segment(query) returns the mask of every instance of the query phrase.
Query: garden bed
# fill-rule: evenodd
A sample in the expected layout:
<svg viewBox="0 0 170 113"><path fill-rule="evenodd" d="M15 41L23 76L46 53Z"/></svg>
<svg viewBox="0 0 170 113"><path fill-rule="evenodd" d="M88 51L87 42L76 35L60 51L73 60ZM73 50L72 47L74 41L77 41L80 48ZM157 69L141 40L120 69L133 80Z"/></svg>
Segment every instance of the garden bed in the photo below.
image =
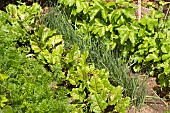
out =
<svg viewBox="0 0 170 113"><path fill-rule="evenodd" d="M60 4L49 6L49 4L43 5L43 10L38 4L28 1L27 4L13 5L8 5L5 12L1 12L0 23L0 33L2 34L0 38L1 43L0 46L3 51L0 52L1 61L0 68L0 76L1 90L0 94L3 101L0 100L0 112L6 106L11 108L15 112L39 112L44 109L44 112L52 112L60 110L66 112L90 112L103 113L107 112L134 113L162 113L170 111L169 98L170 93L169 84L169 56L170 51L167 47L168 45L169 27L168 15L164 16L159 8L152 10L148 8L142 7L142 16L141 20L137 20L135 12L137 6L130 2L103 2L95 0L89 1L74 1L71 3L67 0L64 1L60 0ZM150 73L147 75L137 75L140 73ZM16 91L13 86L17 87ZM43 76L40 75L43 71ZM147 77L146 82L144 77ZM61 106L56 105L61 103ZM27 68L26 71L22 69Z"/></svg>

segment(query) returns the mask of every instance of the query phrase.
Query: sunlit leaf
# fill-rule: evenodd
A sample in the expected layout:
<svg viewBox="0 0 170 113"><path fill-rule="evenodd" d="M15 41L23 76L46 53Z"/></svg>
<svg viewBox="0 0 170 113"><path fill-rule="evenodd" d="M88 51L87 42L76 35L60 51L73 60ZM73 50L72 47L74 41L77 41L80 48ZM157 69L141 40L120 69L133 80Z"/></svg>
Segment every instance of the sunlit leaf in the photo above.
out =
<svg viewBox="0 0 170 113"><path fill-rule="evenodd" d="M1 74L0 72L0 80L4 80L8 78L9 76L5 74Z"/></svg>
<svg viewBox="0 0 170 113"><path fill-rule="evenodd" d="M158 56L157 55L153 53L154 54L150 54L146 57L146 61L157 60L158 58Z"/></svg>
<svg viewBox="0 0 170 113"><path fill-rule="evenodd" d="M31 47L34 51L36 53L40 52L41 50L38 45L38 43L34 41L30 41L31 43Z"/></svg>
<svg viewBox="0 0 170 113"><path fill-rule="evenodd" d="M133 30L132 30L129 35L129 38L132 44L134 45L135 43L135 34Z"/></svg>

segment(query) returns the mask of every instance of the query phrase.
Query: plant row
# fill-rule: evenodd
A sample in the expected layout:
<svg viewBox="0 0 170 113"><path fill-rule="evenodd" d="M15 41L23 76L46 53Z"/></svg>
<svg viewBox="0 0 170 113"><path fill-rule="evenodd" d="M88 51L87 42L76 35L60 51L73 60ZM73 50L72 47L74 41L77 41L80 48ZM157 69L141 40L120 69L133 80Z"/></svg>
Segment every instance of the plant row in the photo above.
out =
<svg viewBox="0 0 170 113"><path fill-rule="evenodd" d="M130 103L130 97L123 97L123 88L120 86L112 86L108 79L110 73L105 69L99 69L95 68L94 64L88 64L86 60L88 56L88 51L81 52L76 43L69 49L64 48L64 40L62 39L62 35L59 35L55 32L58 30L52 30L43 25L41 21L42 8L36 2L31 6L27 6L23 3L19 3L21 4L16 6L17 5L9 4L6 8L6 12L0 10L0 50L0 84L0 111L7 113L18 112L22 113L39 112L45 113L46 112L52 113L57 112L74 112L72 113L81 112L93 112L97 113L112 112L125 112Z"/></svg>
<svg viewBox="0 0 170 113"><path fill-rule="evenodd" d="M170 39L170 33L169 29L170 25L170 20L168 16L163 14L162 11L163 5L168 4L165 2L159 2L160 6L155 10L154 8L150 9L149 8L150 12L143 15L143 17L138 21L135 13L137 9L136 5L132 1L124 0L120 0L112 1L108 2L100 0L89 0L91 1L83 0L59 0L61 8L65 8L67 15L69 15L72 22L76 25L77 29L77 33L83 32L85 36L86 35L90 35L95 40L104 40L105 45L108 51L115 51L123 58L125 62L130 62L132 67L135 72L149 72L150 76L157 75L161 88L166 87L170 87L170 81L169 83L170 78L169 74L170 74L169 64L170 60L170 45L169 47Z"/></svg>

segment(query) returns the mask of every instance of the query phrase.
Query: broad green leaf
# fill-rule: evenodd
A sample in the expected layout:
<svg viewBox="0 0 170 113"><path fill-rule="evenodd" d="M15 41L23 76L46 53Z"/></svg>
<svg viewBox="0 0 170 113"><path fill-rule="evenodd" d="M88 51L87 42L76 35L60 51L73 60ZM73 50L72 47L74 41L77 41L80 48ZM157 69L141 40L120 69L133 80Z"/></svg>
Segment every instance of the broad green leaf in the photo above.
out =
<svg viewBox="0 0 170 113"><path fill-rule="evenodd" d="M122 94L123 88L121 86L113 87L115 86L111 86L109 87L110 91L110 95L108 101L109 105L114 105L121 99L123 95Z"/></svg>
<svg viewBox="0 0 170 113"><path fill-rule="evenodd" d="M6 95L0 95L0 107L4 107L6 104L4 103L9 101L8 100L5 96Z"/></svg>
<svg viewBox="0 0 170 113"><path fill-rule="evenodd" d="M0 80L4 80L8 78L9 76L5 74L1 74L0 72Z"/></svg>
<svg viewBox="0 0 170 113"><path fill-rule="evenodd" d="M135 34L133 30L132 30L129 35L129 38L132 44L134 45L135 43Z"/></svg>
<svg viewBox="0 0 170 113"><path fill-rule="evenodd" d="M150 54L146 57L146 61L157 60L158 60L158 56L154 53L151 54Z"/></svg>
<svg viewBox="0 0 170 113"><path fill-rule="evenodd" d="M52 64L53 64L53 63L55 59L52 58L52 53L51 55L47 49L46 49L41 52L41 53L47 62L47 63Z"/></svg>
<svg viewBox="0 0 170 113"><path fill-rule="evenodd" d="M76 83L78 82L77 81L80 79L76 76L76 71L75 73L73 68L72 68L68 70L67 79L70 83L70 84L75 85L80 85Z"/></svg>
<svg viewBox="0 0 170 113"><path fill-rule="evenodd" d="M141 37L145 36L145 30L141 28L138 33L138 36Z"/></svg>
<svg viewBox="0 0 170 113"><path fill-rule="evenodd" d="M72 15L76 16L77 14L76 9L74 9L71 11L71 15Z"/></svg>
<svg viewBox="0 0 170 113"><path fill-rule="evenodd" d="M151 10L150 15L151 18L154 19L155 13L156 11L155 10Z"/></svg>
<svg viewBox="0 0 170 113"><path fill-rule="evenodd" d="M80 52L79 48L75 43L72 47L72 48L68 54L67 54L65 58L66 62L67 63L68 63L78 60L80 56Z"/></svg>
<svg viewBox="0 0 170 113"><path fill-rule="evenodd" d="M126 50L125 49L122 53L124 58L127 58L128 54L128 51Z"/></svg>
<svg viewBox="0 0 170 113"><path fill-rule="evenodd" d="M166 60L166 59L170 58L170 55L168 54L163 54L162 56L162 60Z"/></svg>
<svg viewBox="0 0 170 113"><path fill-rule="evenodd" d="M117 29L120 35L119 38L120 36L120 43L123 44L125 43L125 40L126 42L129 37L129 33L130 29L126 26L124 25L116 29L116 31Z"/></svg>
<svg viewBox="0 0 170 113"><path fill-rule="evenodd" d="M84 107L86 107L86 104L72 104L72 108L70 113L84 113Z"/></svg>
<svg viewBox="0 0 170 113"><path fill-rule="evenodd" d="M55 56L61 56L64 50L64 45L61 45L61 44L57 46L56 45L55 49L52 50L52 55Z"/></svg>
<svg viewBox="0 0 170 113"><path fill-rule="evenodd" d="M119 37L120 37L120 43L123 44L125 43L125 40L126 42L129 37L129 32L128 31L124 31L123 33L122 31Z"/></svg>
<svg viewBox="0 0 170 113"><path fill-rule="evenodd" d="M170 31L168 31L167 34L167 38L170 39Z"/></svg>
<svg viewBox="0 0 170 113"><path fill-rule="evenodd" d="M118 12L115 10L113 10L109 15L108 13L108 17L111 24L112 23L114 18L117 14Z"/></svg>
<svg viewBox="0 0 170 113"><path fill-rule="evenodd" d="M13 19L10 15L3 11L0 11L0 21L4 24L6 24L7 19L9 22L13 22Z"/></svg>
<svg viewBox="0 0 170 113"><path fill-rule="evenodd" d="M137 30L141 28L138 22L136 21L134 21L131 25L132 29Z"/></svg>
<svg viewBox="0 0 170 113"><path fill-rule="evenodd" d="M80 61L80 63L83 67L85 65L87 57L88 57L88 51L85 51L81 56Z"/></svg>
<svg viewBox="0 0 170 113"><path fill-rule="evenodd" d="M160 18L164 17L164 14L162 12L156 11L155 14L155 18Z"/></svg>
<svg viewBox="0 0 170 113"><path fill-rule="evenodd" d="M40 37L41 41L42 39L43 32L47 29L43 24L41 27L40 25L40 27L36 29L34 34L39 37ZM44 40L45 40L45 39L44 38Z"/></svg>
<svg viewBox="0 0 170 113"><path fill-rule="evenodd" d="M84 91L83 92L79 91L79 88L73 88L71 92L70 93L71 97L75 100L80 100L78 101L83 102L84 98L85 100L86 95Z"/></svg>
<svg viewBox="0 0 170 113"><path fill-rule="evenodd" d="M114 50L117 44L115 44L117 43L112 41L110 44L111 46L111 50Z"/></svg>
<svg viewBox="0 0 170 113"><path fill-rule="evenodd" d="M30 41L32 50L34 50L35 53L39 53L41 50L38 45L38 43L34 41Z"/></svg>
<svg viewBox="0 0 170 113"><path fill-rule="evenodd" d="M97 113L101 113L103 111L104 113L104 109L105 109L107 105L106 100L103 100L102 95L101 94L93 93L95 94L90 94L89 96L89 100L91 104L90 109L91 112Z"/></svg>
<svg viewBox="0 0 170 113"><path fill-rule="evenodd" d="M101 10L104 10L105 8L104 4L101 4L103 3L99 1L99 2L96 0L94 0L95 5L99 6Z"/></svg>
<svg viewBox="0 0 170 113"><path fill-rule="evenodd" d="M152 19L148 18L147 23L148 28L151 32L152 31L153 34L154 32L154 27L158 25L158 19Z"/></svg>
<svg viewBox="0 0 170 113"><path fill-rule="evenodd" d="M121 31L132 31L127 27L129 26L122 25L121 27L117 28L116 29L116 30Z"/></svg>
<svg viewBox="0 0 170 113"><path fill-rule="evenodd" d="M144 49L141 49L137 51L140 53L138 54L142 55L146 52L145 51Z"/></svg>
<svg viewBox="0 0 170 113"><path fill-rule="evenodd" d="M107 2L106 7L108 8L113 7L117 4L114 2Z"/></svg>
<svg viewBox="0 0 170 113"><path fill-rule="evenodd" d="M63 53L64 45L59 45L54 49L52 50L51 59L51 64L58 64L58 66L61 66L61 62L60 64L61 60L62 54Z"/></svg>
<svg viewBox="0 0 170 113"><path fill-rule="evenodd" d="M130 103L130 98L128 97L124 98L123 98L116 104L114 112L115 111L121 113L126 113L126 108L129 107Z"/></svg>
<svg viewBox="0 0 170 113"><path fill-rule="evenodd" d="M126 16L132 19L133 20L137 19L136 18L135 13L134 15L134 11L130 11L132 12L128 12L127 11Z"/></svg>
<svg viewBox="0 0 170 113"><path fill-rule="evenodd" d="M92 76L91 80L90 78L89 87L89 91L93 93L100 93L103 88L104 88L104 84L101 84L102 80L97 76Z"/></svg>
<svg viewBox="0 0 170 113"><path fill-rule="evenodd" d="M96 23L94 24L97 26L103 27L101 26L106 26L106 23L104 21L97 18L95 20Z"/></svg>
<svg viewBox="0 0 170 113"><path fill-rule="evenodd" d="M79 13L82 11L83 11L82 2L83 1L76 0L76 5L77 9L76 7L76 12Z"/></svg>
<svg viewBox="0 0 170 113"><path fill-rule="evenodd" d="M105 70L107 69L100 69L102 70L96 69L96 74L97 72L98 77L101 77L99 78L103 80L104 79L108 79L109 75L109 72Z"/></svg>
<svg viewBox="0 0 170 113"><path fill-rule="evenodd" d="M23 5L19 6L18 11L18 16L20 17L21 21L26 21L27 19L30 15L29 13L25 13L27 8L26 4L24 3Z"/></svg>
<svg viewBox="0 0 170 113"><path fill-rule="evenodd" d="M98 32L99 36L100 37L105 36L106 27L101 27Z"/></svg>
<svg viewBox="0 0 170 113"><path fill-rule="evenodd" d="M121 5L125 2L127 1L125 0L116 0L116 3L121 4Z"/></svg>
<svg viewBox="0 0 170 113"><path fill-rule="evenodd" d="M84 66L81 67L77 66L77 69L75 77L76 75L80 81L86 82L87 81L89 77L89 72L91 74L89 71L88 73L89 69L88 70L89 66L82 65ZM86 72L86 70L87 70L87 71Z"/></svg>
<svg viewBox="0 0 170 113"><path fill-rule="evenodd" d="M89 2L82 2L83 10L84 15L85 14L88 13L89 6Z"/></svg>
<svg viewBox="0 0 170 113"><path fill-rule="evenodd" d="M58 44L60 43L63 44L63 42L62 35L54 35L56 36L52 36L51 39L50 37L47 43L48 45L52 45L52 47L54 47Z"/></svg>
<svg viewBox="0 0 170 113"><path fill-rule="evenodd" d="M9 4L6 8L6 10L10 15L11 16L15 18L17 18L17 6L12 4Z"/></svg>
<svg viewBox="0 0 170 113"><path fill-rule="evenodd" d="M42 37L41 35L42 39L43 42L47 40L47 38L53 36L51 35L55 35L53 34L57 32L55 30L51 30L47 28L46 27L42 33Z"/></svg>
<svg viewBox="0 0 170 113"><path fill-rule="evenodd" d="M63 2L68 0L58 0L59 3L65 3Z"/></svg>
<svg viewBox="0 0 170 113"><path fill-rule="evenodd" d="M139 20L141 21L139 21L141 24L145 26L147 23L149 17L145 15L144 16L144 17Z"/></svg>
<svg viewBox="0 0 170 113"><path fill-rule="evenodd" d="M121 9L118 9L120 10L118 14L118 10L117 11L117 12L113 19L116 23L120 18L122 16Z"/></svg>
<svg viewBox="0 0 170 113"><path fill-rule="evenodd" d="M119 39L119 36L114 34L113 35L113 31L112 33L109 41L110 43L110 40Z"/></svg>
<svg viewBox="0 0 170 113"><path fill-rule="evenodd" d="M138 63L140 63L145 59L143 57L139 57L138 59ZM138 71L140 69L139 67Z"/></svg>
<svg viewBox="0 0 170 113"><path fill-rule="evenodd" d="M113 25L111 23L108 27L107 25L106 31L108 31L112 32L112 35L113 33L112 30L113 32Z"/></svg>
<svg viewBox="0 0 170 113"><path fill-rule="evenodd" d="M71 7L72 6L76 3L76 0L65 0L63 1L68 1L68 5Z"/></svg>
<svg viewBox="0 0 170 113"><path fill-rule="evenodd" d="M129 9L123 9L122 11L124 14L124 16L125 14L127 18L131 18L133 20L137 19L136 18L134 11L135 10Z"/></svg>
<svg viewBox="0 0 170 113"><path fill-rule="evenodd" d="M104 21L98 20L100 19L95 19L95 23L96 22L94 27L91 28L92 32L95 34L99 34L99 37L105 36L105 33L107 29L107 27Z"/></svg>
<svg viewBox="0 0 170 113"><path fill-rule="evenodd" d="M18 11L20 11L17 13L21 14L24 14L27 8L26 4L24 2L22 5L18 7Z"/></svg>
<svg viewBox="0 0 170 113"><path fill-rule="evenodd" d="M168 53L167 49L166 48L164 44L161 48L161 51L164 53Z"/></svg>
<svg viewBox="0 0 170 113"><path fill-rule="evenodd" d="M135 65L133 68L133 69L135 72L139 72L141 68L139 65Z"/></svg>
<svg viewBox="0 0 170 113"><path fill-rule="evenodd" d="M164 74L159 74L158 77L159 81L158 81L161 86L162 87L167 86L166 81L167 83L166 79L167 80Z"/></svg>
<svg viewBox="0 0 170 113"><path fill-rule="evenodd" d="M169 26L170 28L170 19L168 19L166 23L168 28Z"/></svg>
<svg viewBox="0 0 170 113"><path fill-rule="evenodd" d="M125 23L125 20L123 16L119 16L121 17L117 20L117 24L120 25L121 25Z"/></svg>
<svg viewBox="0 0 170 113"><path fill-rule="evenodd" d="M100 7L98 6L93 6L89 8L90 21L94 20L95 18L95 17L100 10Z"/></svg>
<svg viewBox="0 0 170 113"><path fill-rule="evenodd" d="M40 5L37 3L33 3L31 7L29 8L32 15L33 14L38 14L39 16L41 15L37 13L41 13L42 9ZM28 8L28 7L27 6L27 8ZM40 12L37 12L38 11Z"/></svg>
<svg viewBox="0 0 170 113"><path fill-rule="evenodd" d="M94 28L93 26L92 32L95 34L99 34L97 33L101 32L101 27L95 26Z"/></svg>
<svg viewBox="0 0 170 113"><path fill-rule="evenodd" d="M154 71L150 71L149 74L150 76L154 76Z"/></svg>
<svg viewBox="0 0 170 113"><path fill-rule="evenodd" d="M153 47L149 49L149 52L156 52L158 50L155 46L155 48Z"/></svg>
<svg viewBox="0 0 170 113"><path fill-rule="evenodd" d="M108 12L109 11L105 8L106 9L101 10L101 13L103 18L107 23Z"/></svg>

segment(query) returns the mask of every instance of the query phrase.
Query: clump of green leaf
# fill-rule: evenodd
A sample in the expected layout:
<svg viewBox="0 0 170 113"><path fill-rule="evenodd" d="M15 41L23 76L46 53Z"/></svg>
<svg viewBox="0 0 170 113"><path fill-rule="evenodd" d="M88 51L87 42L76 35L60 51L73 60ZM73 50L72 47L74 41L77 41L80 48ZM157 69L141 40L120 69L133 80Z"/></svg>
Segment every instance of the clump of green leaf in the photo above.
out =
<svg viewBox="0 0 170 113"><path fill-rule="evenodd" d="M0 24L1 30L2 35L0 37L0 41L3 41L0 44L2 51L0 51L0 68L1 68L0 72L9 75L8 79L3 81L2 85L5 86L1 92L6 93L9 100L7 104L11 106L14 112L69 112L71 111L76 112L80 111L99 112L104 112L107 107L111 105L113 109L112 111L120 112L124 113L126 109L130 103L130 98L128 97L123 98L122 87L119 86L115 87L111 85L108 79L109 71L96 69L94 65L90 65L85 61L88 56L88 52L81 53L77 44L73 45L71 49L65 49L63 45L64 42L61 35L57 35L55 30L48 29L43 25L39 26L39 25L32 26L32 19L34 20L36 18L28 18L28 23L24 23L21 17L32 12L25 11L22 16L17 17L21 7L23 8L25 7L29 9L36 8L41 9L35 3L32 7L23 5L18 6L12 5L7 6L8 12L0 12L5 20L1 19L4 24ZM17 28L18 26L18 29L23 27L18 33ZM24 49L28 49L28 52L23 51ZM81 98L76 98L78 94ZM23 26L23 23L26 24L26 27ZM29 29L33 26L33 30ZM32 55L34 57L27 58ZM102 84L98 84L101 80ZM70 98L70 102L69 104L68 98ZM62 78L59 81L58 78Z"/></svg>
<svg viewBox="0 0 170 113"><path fill-rule="evenodd" d="M168 4L161 1L162 7L160 4L158 11L151 9L150 15L143 15L140 21L137 21L135 13L136 6L130 1L125 0L121 0L113 2L108 2L100 0L92 0L88 1L84 0L74 1L71 2L67 0L58 0L62 7L65 6L66 12L71 18L72 22L78 27L78 33L84 33L85 35L89 35L95 39L93 40L104 40L104 44L106 45L106 50L114 50L118 52L124 58L126 62L130 59L133 59L131 63L133 63L132 67L135 72L148 72L152 76L156 75L158 79L161 88L166 87L170 87L169 78L170 80L169 71L169 60L170 62L169 55L170 51L169 50L169 22L168 15L164 15L161 11L162 11L163 5Z"/></svg>
<svg viewBox="0 0 170 113"><path fill-rule="evenodd" d="M1 43L0 46L1 51L0 54L0 59L1 57L0 64L0 72L10 76L9 77L8 79L2 81L1 86L1 94L5 94L7 99L8 99L8 102L6 102L6 105L10 105L13 109L14 112L58 112L58 111L62 112L66 112L70 111L70 106L68 102L67 93L68 91L64 88L61 87L62 90L58 89L53 89L50 85L52 82L56 80L56 76L52 76L51 72L47 72L43 65L38 64L38 62L34 59L26 58L26 56L22 54L14 47L13 48L9 46L7 47L3 46L4 43ZM1 39L5 40L7 38L2 36L1 34ZM9 38L11 37L6 37Z"/></svg>
<svg viewBox="0 0 170 113"><path fill-rule="evenodd" d="M68 83L74 86L70 92L71 98L73 102L72 106L74 106L72 111L86 112L90 112L101 113L106 112L107 107L111 107L111 111L122 112L120 113L125 113L126 108L129 106L130 102L130 98L128 97L122 98L123 94L122 95L123 89L123 88L119 86L115 87L116 86L111 85L108 79L109 77L109 73L107 70L103 69L99 70L100 69L96 69L94 65L89 65L86 61L87 56L88 58L88 52L86 51L82 54L80 54L80 50L79 50L77 45L73 45L73 46L70 52L68 52L68 53L64 59L65 59L65 67L69 66L66 79Z"/></svg>
<svg viewBox="0 0 170 113"><path fill-rule="evenodd" d="M13 112L64 112L68 113L67 112L71 111L71 107L68 101L67 93L68 91L65 87L60 87L59 89L55 89L57 82L52 85L53 81L57 81L56 80L57 77L52 75L52 73L47 71L43 66L39 64L36 59L28 58L27 59L26 55L21 53L17 41L20 39L23 43L25 39L25 34L27 34L27 37L32 37L26 32L26 28L20 29L21 25L15 26L17 23L21 18L17 20L8 14L4 12L0 12L1 17L0 26L0 35L1 33L0 40L0 70L1 68L0 73L4 74L9 76L9 78L2 81L1 82L0 94L5 95L8 100L7 102L5 98L1 101L4 108L3 111L4 113L8 108L8 106L11 106ZM16 5L9 5L10 9L12 6L15 10ZM24 5L23 4L22 8L26 6ZM23 17L25 13L26 12L23 12ZM4 101L6 103L4 107L4 105ZM32 6L35 7L35 4ZM19 31L15 30L18 29ZM2 76L1 77L3 80Z"/></svg>
<svg viewBox="0 0 170 113"><path fill-rule="evenodd" d="M61 6L55 6L49 10L49 13L44 17L43 18L43 23L47 25L48 27L52 29L57 29L58 34L62 34L66 48L70 48L75 42L78 45L81 51L87 50L89 53L87 60L88 63L94 63L96 68L102 69L104 68L108 70L110 74L109 75L109 79L114 86L120 85L123 87L124 95L131 97L133 105L141 106L144 102L146 93L145 85L139 81L138 77L136 76L133 77L128 75L128 71L127 67L121 65L115 57L116 56L115 52L107 51L106 52L105 41L101 39L98 41L94 39L89 35L89 31L88 31L78 34L75 32L77 31L72 28L76 26L72 26L67 15L65 14L65 10L59 10ZM82 34L87 34L85 35Z"/></svg>

